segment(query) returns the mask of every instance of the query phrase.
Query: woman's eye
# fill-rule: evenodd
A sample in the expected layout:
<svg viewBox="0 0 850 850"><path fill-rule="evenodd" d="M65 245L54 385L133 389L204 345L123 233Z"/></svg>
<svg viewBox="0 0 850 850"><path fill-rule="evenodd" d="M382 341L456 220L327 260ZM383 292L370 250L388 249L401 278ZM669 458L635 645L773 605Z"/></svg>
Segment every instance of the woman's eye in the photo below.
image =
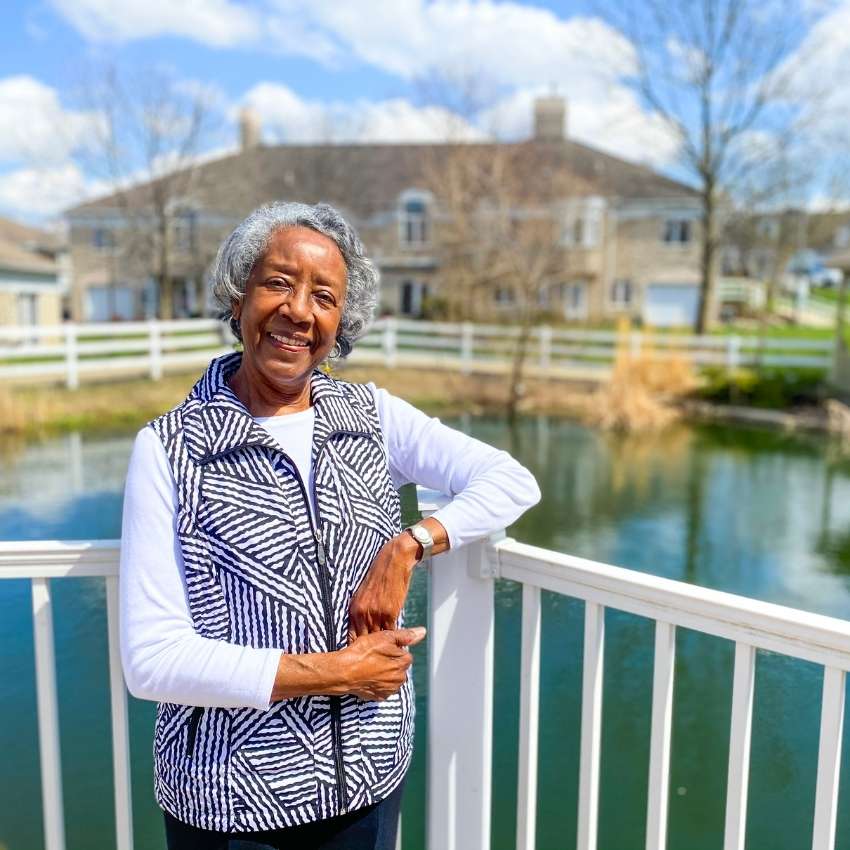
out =
<svg viewBox="0 0 850 850"><path fill-rule="evenodd" d="M334 304L335 300L332 294L328 292L320 291L315 294L316 298L324 303L330 304Z"/></svg>

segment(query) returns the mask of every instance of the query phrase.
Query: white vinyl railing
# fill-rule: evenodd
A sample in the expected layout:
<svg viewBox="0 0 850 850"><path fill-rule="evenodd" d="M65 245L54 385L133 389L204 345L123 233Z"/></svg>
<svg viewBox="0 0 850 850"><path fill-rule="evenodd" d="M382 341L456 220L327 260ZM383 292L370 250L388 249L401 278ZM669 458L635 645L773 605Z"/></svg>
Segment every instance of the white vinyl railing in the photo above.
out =
<svg viewBox="0 0 850 850"><path fill-rule="evenodd" d="M0 327L0 380L45 379L64 382L69 388L77 388L82 380L106 375L143 374L158 380L165 372L204 366L212 357L233 350L233 339L225 325L213 319L191 320L80 324L28 327ZM764 338L753 336L699 336L633 331L625 332L556 328L535 325L527 342L529 363L542 374L584 377L605 377L620 351L635 355L649 351L657 358L683 357L696 366L717 366L731 369L758 364L771 367L827 369L831 366L834 343L828 339ZM515 326L438 322L384 318L376 321L350 358L353 363L378 363L387 367L402 365L450 369L466 373L507 371L521 331Z"/></svg>
<svg viewBox="0 0 850 850"><path fill-rule="evenodd" d="M665 850L676 629L682 627L735 641L735 649L726 807L724 850L744 850L756 651L761 648L824 666L812 850L834 850L846 672L850 667L850 622L776 605L530 546L499 535L435 557L430 572L429 615L427 843L428 850L490 850L495 578L507 579L522 584L522 621L517 831L516 850L532 850L535 845L542 589L585 601L577 850L596 850L599 801L605 608L626 611L655 621L646 850ZM84 543L0 543L0 578L31 578L32 586L43 810L47 850L65 850L55 664L53 651L51 579L73 576L102 576L106 580L112 719L117 848L133 848L126 692L122 676L118 643L118 549L115 540ZM426 515L441 505L441 496L420 492L420 507Z"/></svg>

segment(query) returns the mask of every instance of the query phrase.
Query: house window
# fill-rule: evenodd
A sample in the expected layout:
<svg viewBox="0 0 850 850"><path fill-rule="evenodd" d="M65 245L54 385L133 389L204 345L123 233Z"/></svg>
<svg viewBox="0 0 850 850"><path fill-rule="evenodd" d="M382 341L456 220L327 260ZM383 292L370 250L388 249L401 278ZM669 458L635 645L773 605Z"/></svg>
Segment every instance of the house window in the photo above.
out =
<svg viewBox="0 0 850 850"><path fill-rule="evenodd" d="M583 319L587 317L587 291L585 282L574 282L560 285L560 295L564 316L566 319Z"/></svg>
<svg viewBox="0 0 850 850"><path fill-rule="evenodd" d="M400 298L400 314L407 316L420 317L422 314L424 300L428 294L428 288L426 284L412 280L406 280L401 283Z"/></svg>
<svg viewBox="0 0 850 850"><path fill-rule="evenodd" d="M563 244L570 247L593 248L599 244L601 236L603 209L600 198L590 198L583 201L574 201L568 202L564 213L562 235Z"/></svg>
<svg viewBox="0 0 850 850"><path fill-rule="evenodd" d="M612 305L617 308L627 308L633 303L634 291L634 287L632 281L627 279L620 279L612 282L610 290L610 301Z"/></svg>
<svg viewBox="0 0 850 850"><path fill-rule="evenodd" d="M572 244L578 246L583 245L584 241L585 227L583 218L579 217L574 220L572 227L573 234L572 235Z"/></svg>
<svg viewBox="0 0 850 850"><path fill-rule="evenodd" d="M425 199L421 197L407 199L403 204L401 212L400 231L401 243L407 246L418 246L427 244L429 239L428 205Z"/></svg>
<svg viewBox="0 0 850 850"><path fill-rule="evenodd" d="M508 287L497 287L494 292L494 301L497 305L504 306L512 305L515 299L513 290Z"/></svg>
<svg viewBox="0 0 850 850"><path fill-rule="evenodd" d="M691 240L692 222L687 219L667 219L664 225L663 241L668 244L689 244Z"/></svg>
<svg viewBox="0 0 850 850"><path fill-rule="evenodd" d="M197 215L194 210L183 210L175 215L172 225L173 246L176 253L189 254L194 253L196 247Z"/></svg>
<svg viewBox="0 0 850 850"><path fill-rule="evenodd" d="M107 228L101 227L96 227L92 232L92 246L98 250L110 250L114 248L114 235L112 231Z"/></svg>
<svg viewBox="0 0 850 850"><path fill-rule="evenodd" d="M776 239L779 235L780 222L774 218L764 218L759 220L757 227L759 235L772 240Z"/></svg>
<svg viewBox="0 0 850 850"><path fill-rule="evenodd" d="M834 239L834 247L839 248L845 248L850 246L850 225L844 225L837 230Z"/></svg>
<svg viewBox="0 0 850 850"><path fill-rule="evenodd" d="M26 327L38 325L37 295L33 293L19 293L17 296L18 320L19 326Z"/></svg>

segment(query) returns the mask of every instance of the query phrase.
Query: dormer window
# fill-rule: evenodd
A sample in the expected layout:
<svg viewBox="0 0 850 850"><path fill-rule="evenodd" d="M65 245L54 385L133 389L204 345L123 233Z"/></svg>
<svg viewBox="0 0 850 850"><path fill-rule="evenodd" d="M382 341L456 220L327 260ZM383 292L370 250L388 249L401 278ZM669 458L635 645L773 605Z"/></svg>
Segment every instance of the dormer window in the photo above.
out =
<svg viewBox="0 0 850 850"><path fill-rule="evenodd" d="M590 249L598 247L602 236L602 228L604 212L604 199L595 196L581 199L571 199L564 204L562 221L561 240L562 244L567 247Z"/></svg>
<svg viewBox="0 0 850 850"><path fill-rule="evenodd" d="M427 197L421 194L407 196L402 198L400 214L400 240L403 245L410 247L426 245L429 241L430 236L429 229L429 207Z"/></svg>

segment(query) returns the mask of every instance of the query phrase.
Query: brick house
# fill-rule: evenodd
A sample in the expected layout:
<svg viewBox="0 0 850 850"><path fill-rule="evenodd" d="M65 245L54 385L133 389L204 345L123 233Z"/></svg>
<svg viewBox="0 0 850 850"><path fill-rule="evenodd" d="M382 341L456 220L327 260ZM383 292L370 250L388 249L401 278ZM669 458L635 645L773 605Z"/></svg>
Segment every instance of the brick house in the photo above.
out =
<svg viewBox="0 0 850 850"><path fill-rule="evenodd" d="M176 316L209 313L204 276L220 239L255 206L273 200L326 201L338 207L356 227L382 274L382 312L417 317L440 297L441 264L435 224L441 215L440 190L430 185L424 163L440 162L460 147L452 144L403 144L261 145L256 116L245 115L242 122L242 143L239 152L199 165L184 182L179 198L174 196L159 250L165 241ZM553 318L565 321L599 321L626 314L657 325L688 324L697 311L699 284L699 201L693 189L646 168L573 141L565 134L566 104L560 97L545 97L535 103L534 137L511 145L529 172L529 179L538 179L543 167L551 174L568 175L576 189L546 212L556 218L565 257L563 274L555 275L540 303ZM72 314L79 320L128 319L155 315L159 309L157 289L144 256L134 245L145 225L145 211L153 183L80 205L67 212L73 270ZM481 313L511 314L511 289L496 287L482 295ZM468 143L461 147L485 158L504 148L507 143Z"/></svg>

